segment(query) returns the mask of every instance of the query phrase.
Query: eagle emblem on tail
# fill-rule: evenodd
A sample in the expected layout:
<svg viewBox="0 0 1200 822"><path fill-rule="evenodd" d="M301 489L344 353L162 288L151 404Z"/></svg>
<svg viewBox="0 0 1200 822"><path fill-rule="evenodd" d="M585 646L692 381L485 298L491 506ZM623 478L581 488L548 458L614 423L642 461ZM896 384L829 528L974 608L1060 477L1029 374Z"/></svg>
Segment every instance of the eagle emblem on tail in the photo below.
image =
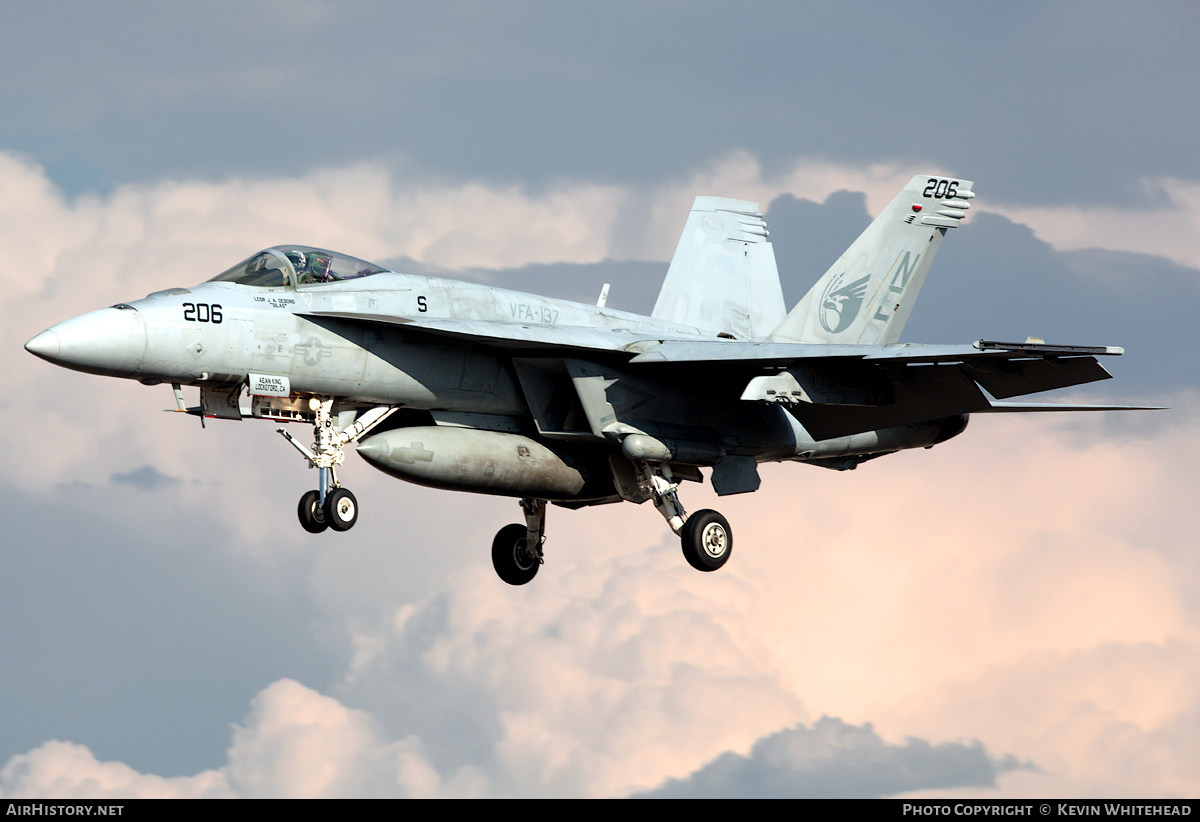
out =
<svg viewBox="0 0 1200 822"><path fill-rule="evenodd" d="M818 314L821 325L828 333L838 333L849 327L856 317L864 301L870 277L866 275L848 284L843 284L845 276L844 272L833 277L822 296L820 310Z"/></svg>

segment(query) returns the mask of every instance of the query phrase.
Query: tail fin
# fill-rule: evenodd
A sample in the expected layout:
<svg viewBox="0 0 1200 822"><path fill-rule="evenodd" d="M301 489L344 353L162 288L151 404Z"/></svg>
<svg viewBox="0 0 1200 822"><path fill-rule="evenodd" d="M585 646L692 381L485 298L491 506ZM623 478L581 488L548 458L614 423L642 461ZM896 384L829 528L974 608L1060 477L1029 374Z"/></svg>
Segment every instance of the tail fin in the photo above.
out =
<svg viewBox="0 0 1200 822"><path fill-rule="evenodd" d="M974 195L970 181L924 175L915 176L775 329L769 339L812 343L889 344L898 341L947 228L959 225Z"/></svg>
<svg viewBox="0 0 1200 822"><path fill-rule="evenodd" d="M773 248L767 240L768 232L757 203L716 197L702 196L696 198L652 314L655 318L685 324L721 335L746 340L764 340L786 314Z"/></svg>

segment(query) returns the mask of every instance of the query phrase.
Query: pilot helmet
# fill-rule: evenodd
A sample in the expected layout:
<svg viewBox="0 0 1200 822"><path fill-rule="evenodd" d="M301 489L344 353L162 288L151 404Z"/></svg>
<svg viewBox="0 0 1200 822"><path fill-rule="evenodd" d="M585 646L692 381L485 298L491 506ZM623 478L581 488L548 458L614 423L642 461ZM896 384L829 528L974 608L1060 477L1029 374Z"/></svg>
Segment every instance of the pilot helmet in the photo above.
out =
<svg viewBox="0 0 1200 822"><path fill-rule="evenodd" d="M297 249L292 249L285 252L285 255L292 264L297 273L305 272L307 262L305 254Z"/></svg>

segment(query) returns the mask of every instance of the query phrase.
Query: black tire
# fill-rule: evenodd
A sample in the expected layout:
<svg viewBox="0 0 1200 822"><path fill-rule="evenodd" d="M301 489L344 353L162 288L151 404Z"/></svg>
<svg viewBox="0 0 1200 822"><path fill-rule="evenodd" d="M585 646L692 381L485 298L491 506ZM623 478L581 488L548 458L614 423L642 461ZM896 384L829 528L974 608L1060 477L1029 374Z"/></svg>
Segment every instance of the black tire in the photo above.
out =
<svg viewBox="0 0 1200 822"><path fill-rule="evenodd" d="M320 493L316 490L311 490L301 497L298 507L298 518L303 528L310 533L321 533L329 527L320 504Z"/></svg>
<svg viewBox="0 0 1200 822"><path fill-rule="evenodd" d="M723 566L731 555L733 544L732 532L726 519L715 510L706 509L693 513L687 520L681 533L682 550L687 562L695 569L705 572L715 571Z"/></svg>
<svg viewBox="0 0 1200 822"><path fill-rule="evenodd" d="M358 508L355 496L347 489L338 487L327 493L324 508L324 519L331 528L336 531L347 531L357 522Z"/></svg>
<svg viewBox="0 0 1200 822"><path fill-rule="evenodd" d="M504 582L516 586L527 584L536 576L541 562L536 550L530 551L527 542L527 526L520 524L510 524L501 529L494 539L492 549L492 560L495 571Z"/></svg>

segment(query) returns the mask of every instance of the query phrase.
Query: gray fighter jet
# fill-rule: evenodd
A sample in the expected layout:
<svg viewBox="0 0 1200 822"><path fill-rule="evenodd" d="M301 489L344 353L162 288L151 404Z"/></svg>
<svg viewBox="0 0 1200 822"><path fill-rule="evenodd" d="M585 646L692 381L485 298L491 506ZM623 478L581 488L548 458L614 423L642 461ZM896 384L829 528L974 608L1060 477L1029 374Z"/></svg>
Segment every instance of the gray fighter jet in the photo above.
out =
<svg viewBox="0 0 1200 822"><path fill-rule="evenodd" d="M351 443L368 463L395 477L433 487L519 498L525 522L502 527L491 547L495 570L508 584L527 584L542 564L547 501L566 508L651 500L681 540L686 561L703 572L720 568L732 554L732 530L716 510L686 512L679 498L680 481L702 482L705 468L718 495L752 492L759 487L758 463L787 460L841 471L902 449L931 447L963 432L971 413L1125 408L1010 402L1012 397L1109 378L1096 356L1122 354L1121 348L979 341L965 345L916 345L897 342L945 233L961 223L974 196L971 181L921 175L906 187L790 312L786 310L768 230L755 202L698 196L650 317L606 309L607 286L593 306L468 283L392 272L346 255L304 246L270 247L197 287L172 288L76 317L38 334L25 345L34 355L70 369L173 386L177 410L217 420L251 418L313 425L311 447L277 429L319 474L319 487L301 497L298 518L308 532L351 529L360 509L337 472ZM199 407L186 408L181 388L199 386Z"/></svg>

